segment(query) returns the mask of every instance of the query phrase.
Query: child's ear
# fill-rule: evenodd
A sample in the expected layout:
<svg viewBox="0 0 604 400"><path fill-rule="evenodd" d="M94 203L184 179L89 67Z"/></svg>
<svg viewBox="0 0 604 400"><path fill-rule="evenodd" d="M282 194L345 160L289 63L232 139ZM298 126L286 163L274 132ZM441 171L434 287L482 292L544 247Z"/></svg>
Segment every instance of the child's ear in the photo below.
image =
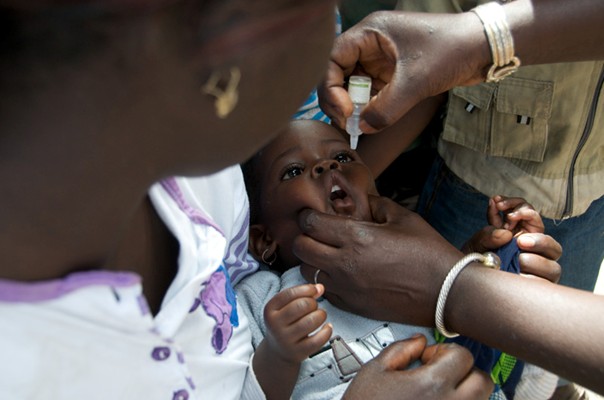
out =
<svg viewBox="0 0 604 400"><path fill-rule="evenodd" d="M265 226L260 224L255 224L250 226L249 235L249 243L248 248L253 257L258 261L270 265L276 258L276 254L278 245L267 231Z"/></svg>

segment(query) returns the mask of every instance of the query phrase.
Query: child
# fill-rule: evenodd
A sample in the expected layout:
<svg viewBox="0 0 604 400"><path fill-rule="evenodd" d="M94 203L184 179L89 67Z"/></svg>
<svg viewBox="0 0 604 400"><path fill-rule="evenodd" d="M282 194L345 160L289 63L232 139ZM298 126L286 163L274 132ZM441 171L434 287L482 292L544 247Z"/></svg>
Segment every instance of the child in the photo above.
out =
<svg viewBox="0 0 604 400"><path fill-rule="evenodd" d="M250 316L255 353L253 363L256 374L268 398L338 398L343 395L349 382L361 366L394 341L420 334L425 336L430 345L435 342L432 330L426 328L372 320L340 310L326 301L319 300L324 288L316 282L321 278L315 275L315 285L309 285L299 272L299 261L292 248L294 239L299 233L297 215L303 209L308 208L361 220L372 221L368 196L378 195L369 169L349 147L346 139L334 128L324 123L315 121L293 121L284 132L249 161L244 167L251 207L250 252L280 274L270 271L260 271L241 282L236 289L243 308ZM518 212L508 219L508 229L537 231L542 228L538 214L529 208L519 199L511 199ZM489 210L489 220L502 226L494 201ZM546 387L553 389L556 379L554 375ZM503 396L500 390L495 395Z"/></svg>

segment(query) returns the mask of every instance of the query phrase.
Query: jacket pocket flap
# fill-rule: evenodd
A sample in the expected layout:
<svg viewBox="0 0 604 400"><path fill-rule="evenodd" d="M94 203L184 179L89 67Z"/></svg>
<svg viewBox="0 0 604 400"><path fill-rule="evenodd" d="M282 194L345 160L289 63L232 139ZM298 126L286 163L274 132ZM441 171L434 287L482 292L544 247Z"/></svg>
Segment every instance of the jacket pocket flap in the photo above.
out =
<svg viewBox="0 0 604 400"><path fill-rule="evenodd" d="M491 103L496 86L492 84L479 84L479 85L467 87L456 87L452 89L453 94L464 99L466 101L483 110L487 110Z"/></svg>
<svg viewBox="0 0 604 400"><path fill-rule="evenodd" d="M551 82L533 80L509 77L500 82L496 98L496 108L498 112L548 120L551 114L551 108L553 93L553 83Z"/></svg>

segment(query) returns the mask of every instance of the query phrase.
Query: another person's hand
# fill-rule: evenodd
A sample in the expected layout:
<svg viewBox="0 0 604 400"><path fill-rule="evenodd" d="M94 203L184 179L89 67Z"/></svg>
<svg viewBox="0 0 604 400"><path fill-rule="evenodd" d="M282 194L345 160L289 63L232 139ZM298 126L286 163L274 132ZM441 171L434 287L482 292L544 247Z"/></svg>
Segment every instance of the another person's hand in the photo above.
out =
<svg viewBox="0 0 604 400"><path fill-rule="evenodd" d="M321 107L341 128L345 128L345 119L352 114L353 106L345 88L346 77L355 74L371 76L373 90L378 92L362 112L360 127L363 132L371 133L391 125L421 100L444 92L456 86L474 84L484 81L485 68L491 61L490 49L483 33L483 26L474 13L450 14L420 14L391 11L384 11L371 14L336 39L325 79L318 90Z"/></svg>
<svg viewBox="0 0 604 400"><path fill-rule="evenodd" d="M493 389L492 380L484 373L473 368L473 358L469 351L460 346L453 344L442 344L426 347L426 339L421 336L414 338L393 343L374 359L363 366L351 383L344 397L348 400L361 399L424 399L428 400L467 399L488 399ZM423 365L413 370L405 370L412 362L420 358Z"/></svg>
<svg viewBox="0 0 604 400"><path fill-rule="evenodd" d="M523 198L508 198L498 195L490 199L487 214L489 225L478 232L463 246L462 250L465 254L472 252L483 252L497 249L510 241L513 236L517 236L517 244L522 251L519 257L521 272L543 278L554 283L559 281L561 274L561 267L557 262L562 253L562 248L558 242L550 236L544 234L544 224L538 212Z"/></svg>
<svg viewBox="0 0 604 400"><path fill-rule="evenodd" d="M332 328L329 324L323 325L326 320L326 312L318 307L316 299L322 295L324 290L322 285L305 284L285 289L274 296L266 305L264 311L264 316L268 332L265 340L270 350L284 361L298 364L312 354L320 350L331 337ZM310 334L318 329L312 336Z"/></svg>
<svg viewBox="0 0 604 400"><path fill-rule="evenodd" d="M297 237L294 242L293 251L302 262L302 273L310 282L317 268L321 270L317 280L325 286L327 299L338 307L377 319L408 323L432 327L438 293L448 271L464 255L441 236L419 216L387 198L370 196L370 205L374 222L360 221L310 210L305 210L300 214L299 225L304 234Z"/></svg>
<svg viewBox="0 0 604 400"><path fill-rule="evenodd" d="M497 195L490 198L487 214L488 223L497 228L507 230L516 236L523 233L544 233L545 229L541 216L525 199L517 197L508 197Z"/></svg>

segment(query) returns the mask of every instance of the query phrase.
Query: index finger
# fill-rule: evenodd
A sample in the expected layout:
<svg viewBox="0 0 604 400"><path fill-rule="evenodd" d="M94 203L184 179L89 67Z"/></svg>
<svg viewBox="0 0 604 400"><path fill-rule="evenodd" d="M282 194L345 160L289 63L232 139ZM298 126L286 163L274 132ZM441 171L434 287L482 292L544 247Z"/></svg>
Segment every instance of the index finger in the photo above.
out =
<svg viewBox="0 0 604 400"><path fill-rule="evenodd" d="M491 378L484 372L474 368L474 361L473 357L469 351L461 346L453 343L446 343L434 345L427 347L422 356L422 362L424 362L426 368L432 368L434 376L438 376L447 382L453 384L458 397L456 398L465 399L472 399L489 398L494 386Z"/></svg>
<svg viewBox="0 0 604 400"><path fill-rule="evenodd" d="M414 215L415 214L404 207L402 207L394 201L386 197L369 195L368 200L373 219L375 223L382 224L393 221L399 221L408 216Z"/></svg>
<svg viewBox="0 0 604 400"><path fill-rule="evenodd" d="M472 370L474 363L474 359L472 355L468 350L461 346L453 343L442 343L427 347L421 358L422 362L436 371L435 376L448 376L452 379L458 382L465 378L468 373Z"/></svg>
<svg viewBox="0 0 604 400"><path fill-rule="evenodd" d="M392 80L387 84L375 95L361 112L359 124L360 129L365 133L373 133L384 129L392 125L397 121L422 99L416 98L411 98L409 95L405 96L401 95L408 92L403 91L394 75Z"/></svg>
<svg viewBox="0 0 604 400"><path fill-rule="evenodd" d="M561 256L563 252L562 246L553 238L551 236L541 233L528 233L517 236L517 244L521 250L541 255L552 260L558 260Z"/></svg>
<svg viewBox="0 0 604 400"><path fill-rule="evenodd" d="M317 87L317 91L320 107L326 115L328 115L336 125L345 130L347 116L352 115L353 105L347 92L344 88L344 72L341 67L336 63L330 60L326 74L322 83Z"/></svg>
<svg viewBox="0 0 604 400"><path fill-rule="evenodd" d="M315 298L320 296L324 291L323 285L303 284L284 289L271 298L267 304L268 307L274 310L280 310L296 299L304 297L308 297Z"/></svg>
<svg viewBox="0 0 604 400"><path fill-rule="evenodd" d="M359 47L359 38L357 38L357 29L353 27L336 38L333 45L326 73L323 82L318 86L317 91L319 98L319 104L323 111L335 121L340 128L344 129L346 124L345 118L352 114L353 108L352 102L344 86L345 77L351 74L356 66L360 56L361 51Z"/></svg>
<svg viewBox="0 0 604 400"><path fill-rule="evenodd" d="M367 233L362 228L368 224L362 221L355 220L345 217L334 215L325 214L315 210L305 209L298 214L298 224L303 233L324 244L338 248L344 246L352 235L361 237Z"/></svg>

